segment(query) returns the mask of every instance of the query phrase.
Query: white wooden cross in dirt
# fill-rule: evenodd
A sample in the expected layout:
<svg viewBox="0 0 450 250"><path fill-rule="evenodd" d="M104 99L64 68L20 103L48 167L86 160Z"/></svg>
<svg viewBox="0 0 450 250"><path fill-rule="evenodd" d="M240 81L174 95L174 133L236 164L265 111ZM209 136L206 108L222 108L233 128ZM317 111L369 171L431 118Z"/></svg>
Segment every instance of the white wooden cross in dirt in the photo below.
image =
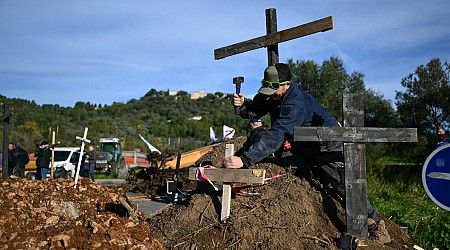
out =
<svg viewBox="0 0 450 250"><path fill-rule="evenodd" d="M81 142L80 153L77 165L77 170L75 176L75 187L77 184L77 182L79 175L82 159L83 154L85 145L85 143L90 143L91 141L87 139L87 137L88 127L85 127L84 134L84 136L83 137L77 136L76 137L77 140L81 140Z"/></svg>
<svg viewBox="0 0 450 250"><path fill-rule="evenodd" d="M231 185L228 183L237 183L260 184L264 184L265 178L265 169L238 169L216 168L205 168L203 170L206 177L211 181L222 182L222 195L221 222L225 221L230 215L231 201ZM226 144L225 154L225 158L230 157L234 155L234 144ZM191 167L189 170L189 180L196 180L196 178L199 168L195 167ZM216 188L215 186L216 191L220 191Z"/></svg>
<svg viewBox="0 0 450 250"><path fill-rule="evenodd" d="M417 128L386 128L364 127L364 102L362 93L355 93L353 94L345 94L343 98L343 117L344 127L298 127L294 128L294 141L318 141L322 142L333 141L344 143L344 155L345 173L346 213L347 233L362 239L367 239L368 235L368 228L367 221L368 217L367 204L367 192L365 143L411 142L417 142Z"/></svg>

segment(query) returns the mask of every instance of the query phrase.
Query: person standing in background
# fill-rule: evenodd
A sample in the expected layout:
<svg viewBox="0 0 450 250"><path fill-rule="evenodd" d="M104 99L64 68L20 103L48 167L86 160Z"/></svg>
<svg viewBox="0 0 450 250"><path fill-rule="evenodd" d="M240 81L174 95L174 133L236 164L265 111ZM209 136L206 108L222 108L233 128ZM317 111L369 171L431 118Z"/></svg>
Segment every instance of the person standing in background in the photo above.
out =
<svg viewBox="0 0 450 250"><path fill-rule="evenodd" d="M88 163L89 171L89 175L91 176L91 180L94 181L95 181L95 175L94 170L95 172L96 153L94 148L93 146L89 146L89 152L87 154Z"/></svg>
<svg viewBox="0 0 450 250"><path fill-rule="evenodd" d="M36 162L37 170L36 175L36 179L38 180L47 178L47 175L51 158L51 154L48 141L44 140L39 144L38 150L35 154L36 158L37 156Z"/></svg>
<svg viewBox="0 0 450 250"><path fill-rule="evenodd" d="M28 164L29 160L28 152L24 149L23 149L21 144L20 143L16 143L13 152L14 168L12 173L9 173L15 175L19 177L24 177L25 175L25 165Z"/></svg>
<svg viewBox="0 0 450 250"><path fill-rule="evenodd" d="M13 171L13 169L15 165L13 154L14 150L14 143L10 142L8 145L8 161L7 168L4 168L8 170L8 174L9 176L12 175Z"/></svg>

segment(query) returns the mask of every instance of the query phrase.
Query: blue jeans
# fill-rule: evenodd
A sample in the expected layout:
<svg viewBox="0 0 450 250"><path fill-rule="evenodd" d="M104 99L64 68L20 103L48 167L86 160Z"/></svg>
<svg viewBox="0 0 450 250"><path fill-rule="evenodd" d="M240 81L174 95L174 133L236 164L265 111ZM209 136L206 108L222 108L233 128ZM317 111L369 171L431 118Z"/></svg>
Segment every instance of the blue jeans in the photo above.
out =
<svg viewBox="0 0 450 250"><path fill-rule="evenodd" d="M90 163L89 166L89 171L91 178L92 181L95 181L95 175L94 171L95 167L95 163Z"/></svg>
<svg viewBox="0 0 450 250"><path fill-rule="evenodd" d="M44 179L48 179L47 178L48 169L44 168L41 168L39 171L38 176L40 176L42 180Z"/></svg>

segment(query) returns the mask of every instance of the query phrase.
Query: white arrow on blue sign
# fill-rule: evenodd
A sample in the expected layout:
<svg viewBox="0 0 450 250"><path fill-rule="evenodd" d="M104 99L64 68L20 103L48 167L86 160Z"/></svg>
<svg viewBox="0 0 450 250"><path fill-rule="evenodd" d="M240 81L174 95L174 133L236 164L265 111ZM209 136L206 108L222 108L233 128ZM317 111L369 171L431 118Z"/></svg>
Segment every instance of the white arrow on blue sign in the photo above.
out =
<svg viewBox="0 0 450 250"><path fill-rule="evenodd" d="M425 190L432 201L442 208L446 210L450 211L450 144L436 148L427 158L424 164L422 172L422 180Z"/></svg>

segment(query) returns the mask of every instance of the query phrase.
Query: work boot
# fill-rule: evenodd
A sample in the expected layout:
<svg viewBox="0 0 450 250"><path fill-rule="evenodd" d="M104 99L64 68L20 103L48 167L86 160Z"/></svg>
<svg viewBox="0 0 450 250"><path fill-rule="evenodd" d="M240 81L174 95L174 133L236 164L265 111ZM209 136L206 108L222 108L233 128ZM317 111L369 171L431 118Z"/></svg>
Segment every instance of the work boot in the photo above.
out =
<svg viewBox="0 0 450 250"><path fill-rule="evenodd" d="M380 220L377 224L372 218L368 218L368 222L369 240L373 240L382 245L386 244L391 242L391 238L386 228L384 220Z"/></svg>

